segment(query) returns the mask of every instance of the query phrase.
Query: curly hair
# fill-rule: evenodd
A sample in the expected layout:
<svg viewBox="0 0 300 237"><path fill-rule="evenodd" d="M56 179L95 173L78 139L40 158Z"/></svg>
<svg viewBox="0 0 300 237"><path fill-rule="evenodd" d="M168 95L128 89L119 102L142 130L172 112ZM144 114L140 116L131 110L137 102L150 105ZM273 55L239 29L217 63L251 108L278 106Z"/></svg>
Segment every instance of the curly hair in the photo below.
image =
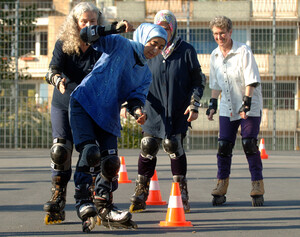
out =
<svg viewBox="0 0 300 237"><path fill-rule="evenodd" d="M63 52L69 55L74 54L80 54L80 43L81 45L80 33L78 29L78 20L82 14L88 11L91 11L96 13L98 17L97 22L98 25L103 25L105 22L104 18L102 14L98 8L92 3L88 2L81 2L75 6L65 20L62 26L58 35L58 40L62 41L63 43Z"/></svg>
<svg viewBox="0 0 300 237"><path fill-rule="evenodd" d="M215 17L211 22L210 20L210 29L214 28L212 27L217 27L222 29L226 29L229 32L232 28L232 22L228 17L224 16L219 16Z"/></svg>

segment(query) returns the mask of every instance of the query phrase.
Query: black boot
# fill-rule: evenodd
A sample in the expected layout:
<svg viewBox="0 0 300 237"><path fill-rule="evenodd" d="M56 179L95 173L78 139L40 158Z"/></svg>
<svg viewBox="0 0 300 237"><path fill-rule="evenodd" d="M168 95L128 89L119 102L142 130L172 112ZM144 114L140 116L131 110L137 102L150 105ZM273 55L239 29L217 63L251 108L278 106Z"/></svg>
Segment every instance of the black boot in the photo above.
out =
<svg viewBox="0 0 300 237"><path fill-rule="evenodd" d="M147 177L142 175L138 175L136 182L136 185L135 192L132 196L130 200L132 203L129 209L130 212L132 213L141 212L145 210L146 208L146 201L148 197L149 193L150 178Z"/></svg>
<svg viewBox="0 0 300 237"><path fill-rule="evenodd" d="M52 185L53 185L51 189L52 194L50 200L45 203L44 205L44 209L47 213L44 220L46 225L47 224L60 223L60 222L65 220L65 214L64 207L65 209L66 198L67 184L62 184L61 181L61 177L59 176L54 176L52 180Z"/></svg>
<svg viewBox="0 0 300 237"><path fill-rule="evenodd" d="M188 192L187 187L187 182L186 178L182 175L174 175L173 177L173 181L176 182L178 182L180 187L182 202L183 202L183 206L185 213L186 213L190 212L190 205L188 200L189 200Z"/></svg>
<svg viewBox="0 0 300 237"><path fill-rule="evenodd" d="M127 211L123 211L118 209L112 202L112 193L108 193L101 196L95 195L94 198L94 202L98 211L98 213L102 221L119 222L125 222L130 219L131 219L131 214Z"/></svg>
<svg viewBox="0 0 300 237"><path fill-rule="evenodd" d="M75 187L75 193L74 197L76 201L76 208L78 217L82 220L82 228L83 232L90 232L95 226L96 222L97 210L93 202L93 196L91 192L90 186L87 184L80 184Z"/></svg>
<svg viewBox="0 0 300 237"><path fill-rule="evenodd" d="M132 216L130 212L121 210L116 207L113 203L113 197L112 193L107 193L100 196L101 195L95 195L94 198L94 202L96 206L98 211L98 215L100 216L102 223L105 227L114 228L127 228L125 229L133 228L137 228L137 225L131 220Z"/></svg>

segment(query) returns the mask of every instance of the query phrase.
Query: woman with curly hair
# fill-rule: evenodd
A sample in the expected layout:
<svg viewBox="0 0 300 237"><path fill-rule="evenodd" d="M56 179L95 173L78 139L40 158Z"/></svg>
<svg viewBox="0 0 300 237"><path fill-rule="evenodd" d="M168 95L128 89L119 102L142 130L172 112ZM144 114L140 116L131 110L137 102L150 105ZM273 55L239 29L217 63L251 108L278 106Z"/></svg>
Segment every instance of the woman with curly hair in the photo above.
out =
<svg viewBox="0 0 300 237"><path fill-rule="evenodd" d="M49 66L49 70L46 76L46 81L54 86L51 109L52 134L53 138L53 145L50 150L52 177L52 194L50 200L44 204L44 209L47 213L45 219L45 224L50 224L63 221L65 218L65 213L64 209L66 201L66 193L67 185L71 177L71 160L73 148L73 140L68 115L69 101L71 93L87 74L91 72L95 64L103 53L95 50L80 39L80 30L87 26L94 25L104 25L105 22L101 12L94 4L86 2L81 2L75 6L67 17L61 28L55 47L53 51L53 56ZM125 21L126 31L132 31L132 26Z"/></svg>

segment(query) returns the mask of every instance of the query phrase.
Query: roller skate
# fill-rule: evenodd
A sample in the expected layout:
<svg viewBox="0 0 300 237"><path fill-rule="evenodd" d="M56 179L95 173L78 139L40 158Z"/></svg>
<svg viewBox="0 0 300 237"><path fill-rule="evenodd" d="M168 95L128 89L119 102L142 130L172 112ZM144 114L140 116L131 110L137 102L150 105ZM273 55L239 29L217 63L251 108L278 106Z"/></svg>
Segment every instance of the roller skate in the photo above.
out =
<svg viewBox="0 0 300 237"><path fill-rule="evenodd" d="M252 181L252 189L250 193L250 195L252 198L252 206L263 206L264 202L264 199L263 194L265 193L263 180L258 180L256 181Z"/></svg>
<svg viewBox="0 0 300 237"><path fill-rule="evenodd" d="M188 192L187 187L187 182L186 178L182 175L174 175L173 177L173 181L179 183L180 191L181 191L181 195L183 206L185 213L189 213L190 211L190 205L188 200L189 200Z"/></svg>
<svg viewBox="0 0 300 237"><path fill-rule="evenodd" d="M74 196L76 200L76 205L77 215L82 221L82 228L83 232L89 233L95 226L97 222L97 210L93 202L92 198L91 191L88 184L80 184L82 185L77 185L75 189L75 194Z"/></svg>
<svg viewBox="0 0 300 237"><path fill-rule="evenodd" d="M94 193L95 188L95 184L96 176L93 176L92 179L92 185L90 187L90 192L92 200L94 200L94 196L95 192ZM99 215L97 215L96 219L96 223L99 227L101 224L101 217L100 219Z"/></svg>
<svg viewBox="0 0 300 237"><path fill-rule="evenodd" d="M44 219L44 222L46 225L60 223L65 220L65 211L64 211L66 200L66 194L67 186L65 185L60 185L60 178L59 176L55 176L52 181L53 187L51 188L52 194L50 200L45 203L43 208L46 213L47 211L47 213Z"/></svg>
<svg viewBox="0 0 300 237"><path fill-rule="evenodd" d="M142 175L138 175L136 182L136 185L135 192L132 196L130 200L132 203L130 207L129 206L129 211L132 213L136 213L144 211L146 208L146 201L148 197L149 193L150 178L147 177Z"/></svg>
<svg viewBox="0 0 300 237"><path fill-rule="evenodd" d="M214 206L218 206L224 204L226 202L226 198L225 194L227 193L227 189L229 184L229 178L225 178L227 179L218 179L217 185L216 188L213 189L212 193L211 193L213 197L212 204Z"/></svg>
<svg viewBox="0 0 300 237"><path fill-rule="evenodd" d="M132 216L130 212L126 211L123 211L117 208L112 202L112 193L108 193L110 194L105 194L101 196L94 195L94 202L97 208L98 212L98 214L101 219L102 224L107 228L114 229L114 228L119 229L137 229L137 224L133 221L131 220Z"/></svg>

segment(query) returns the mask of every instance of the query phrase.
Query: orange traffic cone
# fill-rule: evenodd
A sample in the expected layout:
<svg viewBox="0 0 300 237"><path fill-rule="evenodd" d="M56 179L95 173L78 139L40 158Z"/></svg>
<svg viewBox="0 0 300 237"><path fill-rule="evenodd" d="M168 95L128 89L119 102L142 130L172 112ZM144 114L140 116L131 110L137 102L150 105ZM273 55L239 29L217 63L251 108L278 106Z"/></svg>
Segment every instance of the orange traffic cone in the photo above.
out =
<svg viewBox="0 0 300 237"><path fill-rule="evenodd" d="M128 179L128 176L126 167L125 160L124 156L120 156L121 165L120 167L119 174L118 183L132 183L132 181Z"/></svg>
<svg viewBox="0 0 300 237"><path fill-rule="evenodd" d="M178 182L173 182L170 196L169 201L167 213L165 221L160 221L160 226L167 227L182 227L186 226L187 227L191 227L193 226L190 221L186 221L185 218L184 210L182 202L180 189L179 184Z"/></svg>
<svg viewBox="0 0 300 237"><path fill-rule="evenodd" d="M154 173L154 174L150 181L149 194L149 195L146 202L147 205L165 205L167 204L166 201L162 201L162 199L159 184L156 169Z"/></svg>
<svg viewBox="0 0 300 237"><path fill-rule="evenodd" d="M268 154L266 153L265 146L265 142L263 137L260 142L259 148L260 154L261 152L260 156L261 154L261 159L268 159Z"/></svg>

